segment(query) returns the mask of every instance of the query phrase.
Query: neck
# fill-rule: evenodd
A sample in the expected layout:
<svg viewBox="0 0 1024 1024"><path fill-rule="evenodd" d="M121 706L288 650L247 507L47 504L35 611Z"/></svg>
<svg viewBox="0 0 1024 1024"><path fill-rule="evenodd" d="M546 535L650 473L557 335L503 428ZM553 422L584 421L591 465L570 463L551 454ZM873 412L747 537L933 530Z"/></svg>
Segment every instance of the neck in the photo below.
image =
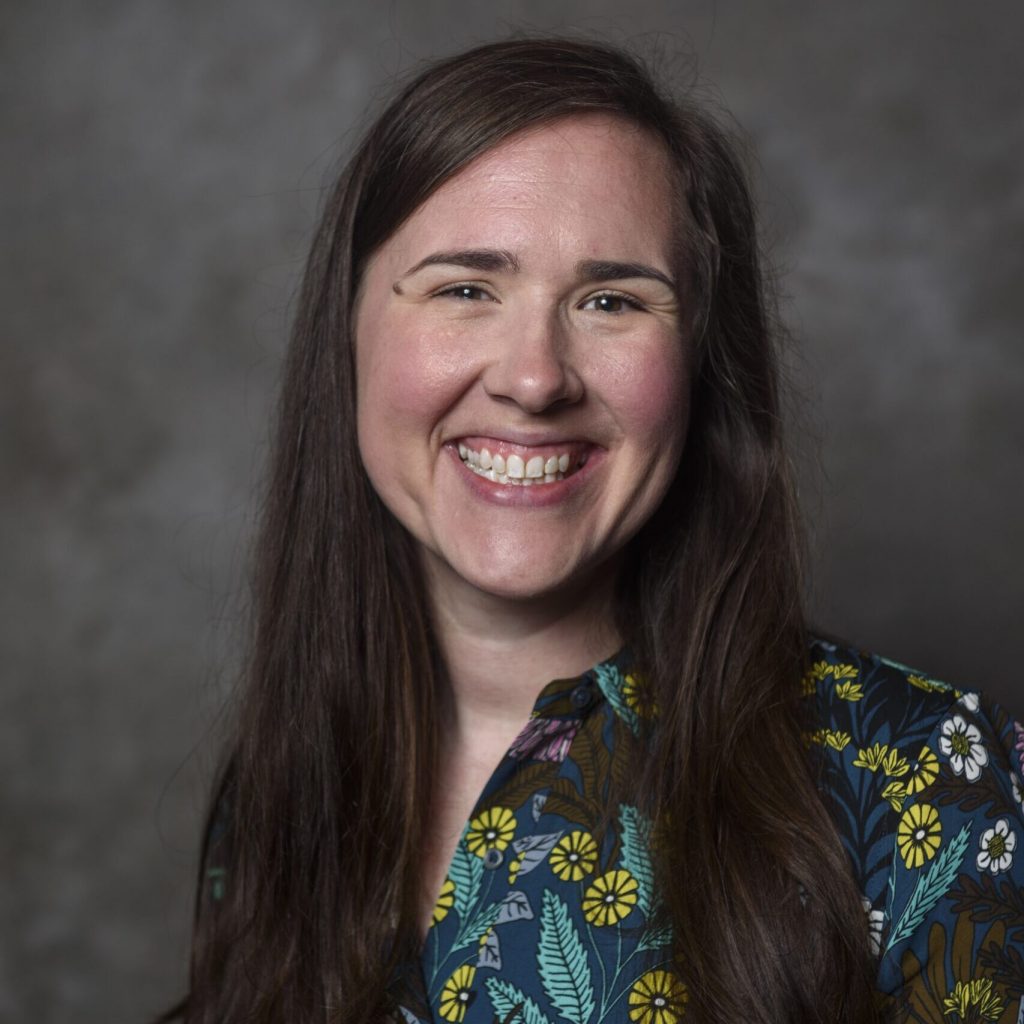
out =
<svg viewBox="0 0 1024 1024"><path fill-rule="evenodd" d="M477 590L444 565L428 564L427 578L433 604L436 628L449 675L453 697L457 735L465 737L493 731L508 734L510 740L527 719L542 688L553 679L574 677L615 652L621 643L613 618L614 572L606 573L596 585L593 580L573 591L529 599L507 599Z"/></svg>

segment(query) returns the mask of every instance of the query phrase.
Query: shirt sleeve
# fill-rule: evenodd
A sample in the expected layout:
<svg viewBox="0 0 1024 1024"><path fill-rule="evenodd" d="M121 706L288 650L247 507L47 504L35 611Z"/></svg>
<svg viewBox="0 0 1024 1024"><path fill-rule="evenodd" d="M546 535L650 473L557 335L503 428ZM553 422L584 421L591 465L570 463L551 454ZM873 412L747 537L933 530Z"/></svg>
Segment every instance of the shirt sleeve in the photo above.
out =
<svg viewBox="0 0 1024 1024"><path fill-rule="evenodd" d="M1021 780L1024 755L1024 729L996 705L987 705L977 694L964 693L938 722L910 777L897 821L886 913L886 933L879 966L878 986L894 1020L920 1022L1018 1022L1024 1013L1024 817Z"/></svg>

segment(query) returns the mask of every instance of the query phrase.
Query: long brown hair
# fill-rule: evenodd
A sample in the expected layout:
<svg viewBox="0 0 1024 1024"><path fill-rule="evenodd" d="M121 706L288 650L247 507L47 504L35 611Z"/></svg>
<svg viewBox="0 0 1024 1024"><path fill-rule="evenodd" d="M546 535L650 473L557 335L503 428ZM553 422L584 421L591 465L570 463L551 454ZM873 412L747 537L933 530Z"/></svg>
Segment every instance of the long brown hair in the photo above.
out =
<svg viewBox="0 0 1024 1024"><path fill-rule="evenodd" d="M695 357L689 437L677 477L658 512L636 537L619 586L619 623L661 711L635 796L661 821L657 868L695 1018L706 1022L874 1020L866 926L843 849L816 788L801 736L797 696L805 658L797 518L780 424L777 359L746 176L725 132L692 101L666 99L639 61L612 47L562 39L524 39L486 45L432 65L406 86L371 127L328 199L309 257L285 372L274 451L254 569L254 632L248 668L203 850L189 994L174 1012L192 1024L374 1022L387 1014L385 983L397 965L415 953L420 881L417 870L447 683L431 626L426 592L411 541L374 492L361 465L356 438L352 312L360 275L372 253L442 184L480 154L527 127L593 110L626 118L662 142L674 167L682 259L692 289Z"/></svg>

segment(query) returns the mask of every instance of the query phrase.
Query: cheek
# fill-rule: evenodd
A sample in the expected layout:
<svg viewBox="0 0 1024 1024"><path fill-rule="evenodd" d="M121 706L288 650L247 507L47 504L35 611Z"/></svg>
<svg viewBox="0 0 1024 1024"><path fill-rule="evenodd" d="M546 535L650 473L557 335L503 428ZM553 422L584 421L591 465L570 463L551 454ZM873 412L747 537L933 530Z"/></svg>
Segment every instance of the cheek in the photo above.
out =
<svg viewBox="0 0 1024 1024"><path fill-rule="evenodd" d="M651 455L680 454L685 437L689 406L689 386L687 362L681 343L673 339L673 343L657 346L622 362L610 377L607 392L610 402L617 411L620 425L637 445L649 450Z"/></svg>
<svg viewBox="0 0 1024 1024"><path fill-rule="evenodd" d="M367 465L383 445L386 454L418 445L428 445L439 422L463 389L469 373L465 359L443 333L414 331L403 325L400 318L383 318L370 329L360 331L357 343L357 393L360 446Z"/></svg>

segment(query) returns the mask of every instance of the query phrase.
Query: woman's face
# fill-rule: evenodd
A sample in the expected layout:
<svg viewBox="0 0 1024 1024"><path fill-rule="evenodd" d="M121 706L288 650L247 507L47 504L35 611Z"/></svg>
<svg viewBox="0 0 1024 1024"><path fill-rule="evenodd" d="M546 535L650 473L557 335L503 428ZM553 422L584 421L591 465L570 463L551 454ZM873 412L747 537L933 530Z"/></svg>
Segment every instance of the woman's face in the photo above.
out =
<svg viewBox="0 0 1024 1024"><path fill-rule="evenodd" d="M420 544L432 586L463 585L497 596L520 600L580 591L608 577L615 556L658 506L677 468L686 433L689 363L675 263L668 158L659 144L637 127L616 118L587 114L521 133L476 159L431 196L374 255L365 271L356 312L359 445L366 470L381 499Z"/></svg>

